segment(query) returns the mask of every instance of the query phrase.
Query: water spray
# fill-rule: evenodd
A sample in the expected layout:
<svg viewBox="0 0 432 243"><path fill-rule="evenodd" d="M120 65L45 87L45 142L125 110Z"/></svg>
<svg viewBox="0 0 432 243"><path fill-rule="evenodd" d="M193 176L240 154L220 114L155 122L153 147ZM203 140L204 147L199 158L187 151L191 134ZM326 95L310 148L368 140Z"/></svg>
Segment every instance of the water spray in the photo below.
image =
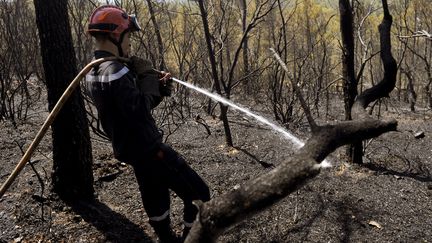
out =
<svg viewBox="0 0 432 243"><path fill-rule="evenodd" d="M189 88L199 92L213 99L214 100L224 104L244 113L244 114L255 119L261 123L270 126L274 130L280 133L291 142L298 148L302 147L305 143L292 134L281 127L271 122L265 118L261 116L257 115L253 113L248 109L239 105L235 104L231 101L217 94L213 93L181 80L175 78L171 78L176 82Z"/></svg>
<svg viewBox="0 0 432 243"><path fill-rule="evenodd" d="M267 119L259 115L255 114L248 109L239 105L235 104L231 101L215 93L212 93L204 89L176 78L171 78L176 82L184 86L194 90L207 96L211 98L216 101L220 102L246 114L246 115L255 119L259 122L270 127L277 132L281 134L289 141L298 149L304 146L304 142L291 133L285 129L271 122ZM331 164L326 160L324 160L319 164L316 165L320 168L324 168L331 167Z"/></svg>

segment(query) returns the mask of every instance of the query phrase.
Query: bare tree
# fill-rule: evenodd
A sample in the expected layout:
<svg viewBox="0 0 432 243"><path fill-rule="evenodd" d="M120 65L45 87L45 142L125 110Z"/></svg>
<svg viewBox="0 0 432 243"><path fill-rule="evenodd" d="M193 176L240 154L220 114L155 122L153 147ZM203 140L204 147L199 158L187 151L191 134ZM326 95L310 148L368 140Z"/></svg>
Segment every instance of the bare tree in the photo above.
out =
<svg viewBox="0 0 432 243"><path fill-rule="evenodd" d="M272 0L266 0L262 1L257 1L257 5L250 21L243 32L239 43L235 46L230 35L230 22L232 10L226 11L232 5L232 1L219 1L219 8L222 14L218 18L217 32L212 34L209 27L208 8L203 1L198 1L200 11L202 19L205 37L210 61L212 78L215 89L218 94L223 94L226 98L230 99L233 88L237 86L243 79L235 77L237 66L244 43L248 38L249 33L259 24L264 21L265 16L274 8L276 1ZM232 138L228 119L227 117L228 107L220 103L221 116L224 126L227 146L233 146ZM210 1L206 3L210 6ZM234 51L232 55L231 48ZM224 21L225 17L228 20Z"/></svg>
<svg viewBox="0 0 432 243"><path fill-rule="evenodd" d="M71 200L85 198L92 198L94 190L93 186L92 163L91 146L89 136L89 131L82 98L79 91L75 91L58 115L52 126L53 160L53 189L62 199ZM70 82L74 78L77 73L76 65L71 33L69 23L66 0L51 1L43 0L35 0L36 20L38 26L42 57L48 94L48 99L49 109L51 110Z"/></svg>
<svg viewBox="0 0 432 243"><path fill-rule="evenodd" d="M353 10L349 0L339 0L340 21L340 25L342 40L342 70L344 93L345 116L345 120L352 120L351 110L355 99L358 93L357 88L358 81L355 74L355 56L353 18ZM361 163L362 159L362 151L363 149L361 141L347 147L347 155L351 162L356 163Z"/></svg>
<svg viewBox="0 0 432 243"><path fill-rule="evenodd" d="M432 7L428 4L421 1L413 1L401 0L399 4L400 6L400 24L399 32L398 34L399 40L407 51L404 57L406 62L400 64L403 68L402 73L405 74L408 96L412 97L416 96L411 92L416 90L416 86L411 90L409 86L411 81L412 82L416 83L419 91L423 91L418 93L422 96L425 104L430 110L432 107L432 49L431 35L424 29L430 29L432 26L432 22L429 17L432 12ZM414 81L418 79L418 83Z"/></svg>
<svg viewBox="0 0 432 243"><path fill-rule="evenodd" d="M153 0L146 0L148 8L150 14L150 18L152 22L154 29L156 37L159 57L159 67L162 71L163 70L167 67L166 66L164 58L164 46L161 34L159 25L156 19L154 8L152 1Z"/></svg>
<svg viewBox="0 0 432 243"><path fill-rule="evenodd" d="M206 55L207 51L203 46L205 47L205 41L198 35L201 24L194 11L191 7L190 3L181 3L174 16L167 14L169 26L169 45L171 48L173 56L172 61L174 61L178 69L173 72L182 80L196 82L200 80L200 77L204 76L198 69L203 58ZM178 104L178 109L183 119L184 117L183 110L187 112L187 115L191 115L191 101L190 90L182 86L178 86L177 89L176 95L173 97ZM179 29L183 30L181 32L177 31Z"/></svg>
<svg viewBox="0 0 432 243"><path fill-rule="evenodd" d="M295 112L295 104L297 100L295 96L294 91L289 85L286 85L286 74L276 62L273 62L269 69L268 74L269 83L268 88L268 95L271 105L271 109L275 117L275 119L283 124L288 124L297 123L296 120L301 120L302 116L296 116L297 112ZM277 13L272 13L269 15L268 28L275 31L269 31L269 38L272 44L278 53L280 53L282 59L286 64L290 55L289 51L293 52L295 48L289 48L293 41L296 29L294 31L294 26L288 24L294 16L298 6L298 2L297 0L288 15L282 5L282 1L278 0L277 3ZM276 17L279 17L281 22L281 28L276 27ZM289 33L293 33L290 37ZM298 57L292 57L293 59Z"/></svg>
<svg viewBox="0 0 432 243"><path fill-rule="evenodd" d="M305 91L305 99L309 106L313 107L314 113L320 117L321 104L322 98L325 98L325 104L328 108L330 97L329 92L330 86L338 80L329 82L332 78L334 69L339 66L338 62L332 63L332 58L334 49L331 44L332 37L328 33L328 27L334 16L324 13L319 6L312 1L298 1L288 4L282 1L277 1L277 11L273 11L274 16L269 14L267 21L271 45L280 53L283 60L293 72L292 77L300 88ZM265 72L268 76L268 95L271 107L276 120L287 126L295 127L302 124L304 116L301 111L298 100L289 79L280 67L273 62Z"/></svg>
<svg viewBox="0 0 432 243"><path fill-rule="evenodd" d="M9 119L15 127L18 122L26 119L29 110L35 101L39 99L41 88L35 77L40 77L39 64L37 34L36 28L34 22L34 14L31 10L28 1L24 0L12 1L1 0L0 3L0 41L2 44L0 48L0 120Z"/></svg>
<svg viewBox="0 0 432 243"><path fill-rule="evenodd" d="M219 75L217 70L215 54L211 40L210 30L209 28L207 11L203 1L199 0L198 2L201 14L204 31L205 38L207 46L210 63L212 72L213 82L214 85L218 94L222 94L222 91L219 79ZM221 103L220 102L221 116L222 121L223 121L227 145L233 146L232 137L230 127L228 122L227 113L228 108Z"/></svg>

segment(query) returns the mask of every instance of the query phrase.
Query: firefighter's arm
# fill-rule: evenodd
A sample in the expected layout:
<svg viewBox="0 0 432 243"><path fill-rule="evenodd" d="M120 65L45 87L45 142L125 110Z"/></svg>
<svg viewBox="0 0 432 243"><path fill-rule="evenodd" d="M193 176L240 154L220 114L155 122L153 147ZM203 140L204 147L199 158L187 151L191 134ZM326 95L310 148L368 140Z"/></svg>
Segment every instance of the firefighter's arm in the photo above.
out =
<svg viewBox="0 0 432 243"><path fill-rule="evenodd" d="M159 88L159 74L153 71L151 61L134 56L130 58L130 61L129 65L131 69L137 76L136 84L141 93L148 94L158 97L161 96Z"/></svg>
<svg viewBox="0 0 432 243"><path fill-rule="evenodd" d="M112 96L115 97L115 104L121 107L124 112L129 115L139 117L137 116L147 115L151 114L151 110L159 101L153 95L140 92L135 86L132 80L128 79L130 78L123 77L122 80L118 80L114 82L111 91L116 93Z"/></svg>
<svg viewBox="0 0 432 243"><path fill-rule="evenodd" d="M131 60L129 64L132 70L136 73L138 77L137 81L137 85L141 92L151 94L157 96L171 96L173 86L170 72L159 71L155 70L152 66L151 61L147 60L134 56L129 59Z"/></svg>

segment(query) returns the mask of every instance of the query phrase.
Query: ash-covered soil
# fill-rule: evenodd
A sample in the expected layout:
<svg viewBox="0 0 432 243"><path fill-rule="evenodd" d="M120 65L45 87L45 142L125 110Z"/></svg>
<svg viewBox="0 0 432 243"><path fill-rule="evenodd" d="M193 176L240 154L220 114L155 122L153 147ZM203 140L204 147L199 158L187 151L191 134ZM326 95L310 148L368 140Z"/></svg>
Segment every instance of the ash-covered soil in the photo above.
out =
<svg viewBox="0 0 432 243"><path fill-rule="evenodd" d="M331 155L329 159L333 166L325 170L299 190L270 208L232 228L219 238L219 242L432 242L432 134L432 111L424 111L413 113L391 105L388 111L382 111L382 116L395 118L399 121L398 132L392 132L367 142L365 165L347 165L340 149ZM131 168L115 160L112 155L110 145L96 137L92 139L93 148L95 189L97 193L96 201L65 204L50 192L51 155L50 134L47 135L32 158L33 169L29 163L0 202L0 242L155 242L156 238L147 222L147 216L143 210L137 185ZM251 179L263 174L290 157L294 152L292 144L274 132L234 111L229 111L235 148L224 146L223 124L198 108L193 113L168 139L167 143L180 152L190 164L207 182L211 189L212 197L216 197ZM22 155L20 147L27 148L46 116L46 111L33 114L31 119L16 129L6 122L0 123L0 183L4 182ZM181 230L182 201L172 195L172 212L173 226L177 231ZM304 139L308 136L307 127L298 127L294 133ZM204 126L195 121L196 114L204 119L211 131L209 136ZM259 110L268 117L272 116L257 103L249 106ZM426 133L424 138L416 139L413 134L419 131Z"/></svg>

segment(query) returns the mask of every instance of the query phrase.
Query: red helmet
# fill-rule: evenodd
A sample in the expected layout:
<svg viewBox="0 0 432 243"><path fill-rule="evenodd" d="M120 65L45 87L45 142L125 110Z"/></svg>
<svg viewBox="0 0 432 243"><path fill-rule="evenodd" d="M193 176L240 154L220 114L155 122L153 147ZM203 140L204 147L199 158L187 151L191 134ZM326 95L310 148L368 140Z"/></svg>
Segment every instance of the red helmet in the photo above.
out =
<svg viewBox="0 0 432 243"><path fill-rule="evenodd" d="M87 32L91 34L104 32L105 33L113 33L117 41L121 42L122 38L121 37L125 32L130 31L137 31L142 30L138 23L135 15L129 15L122 9L116 6L110 5L104 5L95 9L90 17L88 28Z"/></svg>

